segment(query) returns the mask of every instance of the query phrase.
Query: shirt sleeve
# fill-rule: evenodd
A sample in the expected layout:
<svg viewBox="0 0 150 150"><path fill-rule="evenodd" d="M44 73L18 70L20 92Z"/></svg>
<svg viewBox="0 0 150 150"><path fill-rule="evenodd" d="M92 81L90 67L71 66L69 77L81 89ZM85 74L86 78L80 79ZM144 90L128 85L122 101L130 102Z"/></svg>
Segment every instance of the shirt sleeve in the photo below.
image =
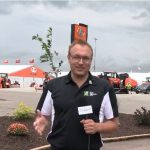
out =
<svg viewBox="0 0 150 150"><path fill-rule="evenodd" d="M51 92L47 89L45 89L42 94L37 106L36 110L40 110L42 114L43 115L50 116L52 112L53 101L51 96Z"/></svg>
<svg viewBox="0 0 150 150"><path fill-rule="evenodd" d="M51 93L48 91L46 96L42 107L41 110L42 115L50 116L52 111L52 102L53 102L51 97Z"/></svg>
<svg viewBox="0 0 150 150"><path fill-rule="evenodd" d="M104 118L107 119L111 119L115 117L118 117L118 109L116 96L113 90L111 88L110 91L106 93L103 99L103 100L100 111L99 118L100 122L103 122Z"/></svg>

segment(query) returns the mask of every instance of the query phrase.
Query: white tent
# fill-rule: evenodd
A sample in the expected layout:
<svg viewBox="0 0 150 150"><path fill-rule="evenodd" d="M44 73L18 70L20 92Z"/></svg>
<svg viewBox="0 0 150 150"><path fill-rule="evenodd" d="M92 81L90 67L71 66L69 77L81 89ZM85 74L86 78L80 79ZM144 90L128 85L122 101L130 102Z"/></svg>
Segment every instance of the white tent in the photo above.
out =
<svg viewBox="0 0 150 150"><path fill-rule="evenodd" d="M43 84L43 83L45 76L45 72L41 69L33 65L0 65L0 74L7 74L9 79L11 80L11 83L15 83L13 82L18 81L20 84L20 86L29 86L34 82L38 84Z"/></svg>

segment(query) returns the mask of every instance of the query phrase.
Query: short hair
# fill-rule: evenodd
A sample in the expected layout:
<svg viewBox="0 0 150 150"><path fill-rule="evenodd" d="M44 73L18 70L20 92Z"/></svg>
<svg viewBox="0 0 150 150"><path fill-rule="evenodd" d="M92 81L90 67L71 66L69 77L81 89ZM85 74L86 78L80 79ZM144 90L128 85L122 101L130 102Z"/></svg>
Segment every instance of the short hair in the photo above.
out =
<svg viewBox="0 0 150 150"><path fill-rule="evenodd" d="M89 47L92 53L92 57L93 55L93 49L91 45L87 42L83 40L79 39L80 40L76 40L70 44L72 45L69 46L69 50L68 53L69 55L72 48L73 47L78 44L82 46L86 46Z"/></svg>

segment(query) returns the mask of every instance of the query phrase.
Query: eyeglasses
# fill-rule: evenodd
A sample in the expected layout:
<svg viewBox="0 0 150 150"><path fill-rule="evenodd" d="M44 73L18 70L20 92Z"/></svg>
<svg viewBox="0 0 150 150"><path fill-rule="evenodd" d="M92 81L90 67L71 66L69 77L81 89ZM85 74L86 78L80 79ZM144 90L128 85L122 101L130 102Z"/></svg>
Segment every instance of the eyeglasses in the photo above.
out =
<svg viewBox="0 0 150 150"><path fill-rule="evenodd" d="M80 62L82 58L82 62L87 64L91 62L92 58L91 58L84 56L86 57L76 56L69 55L72 59L74 62Z"/></svg>

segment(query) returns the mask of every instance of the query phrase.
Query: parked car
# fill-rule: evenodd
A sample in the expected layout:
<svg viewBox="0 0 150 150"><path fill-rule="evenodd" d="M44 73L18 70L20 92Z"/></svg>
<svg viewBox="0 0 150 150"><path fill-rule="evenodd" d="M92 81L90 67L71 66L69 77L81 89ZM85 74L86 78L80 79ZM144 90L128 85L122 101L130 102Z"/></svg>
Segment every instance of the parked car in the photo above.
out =
<svg viewBox="0 0 150 150"><path fill-rule="evenodd" d="M135 92L138 94L139 93L150 94L150 82L147 82L143 83L135 88Z"/></svg>

